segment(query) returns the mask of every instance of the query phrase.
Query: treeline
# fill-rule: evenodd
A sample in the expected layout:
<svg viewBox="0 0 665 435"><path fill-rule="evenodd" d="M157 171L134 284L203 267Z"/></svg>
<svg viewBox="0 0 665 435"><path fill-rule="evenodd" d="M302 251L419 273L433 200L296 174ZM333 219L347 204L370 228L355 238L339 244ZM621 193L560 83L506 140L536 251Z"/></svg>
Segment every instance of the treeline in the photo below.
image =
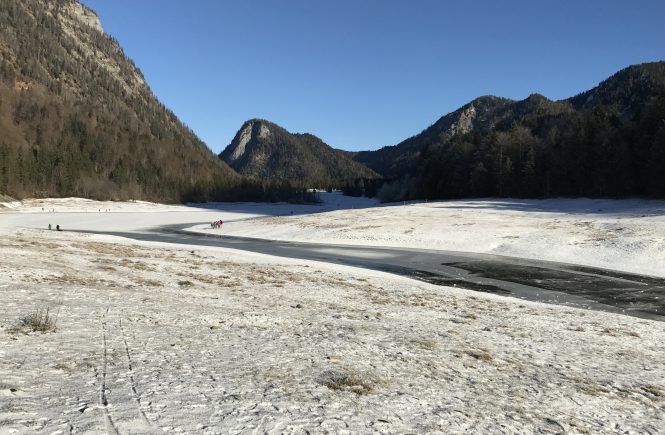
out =
<svg viewBox="0 0 665 435"><path fill-rule="evenodd" d="M245 178L239 183L233 186L222 189L210 190L202 190L198 187L184 192L179 201L185 203L189 202L196 203L200 203L212 201L229 202L241 202L245 201L262 202L267 202L312 203L320 203L321 199L317 192L308 185L286 180L280 181L263 181Z"/></svg>
<svg viewBox="0 0 665 435"><path fill-rule="evenodd" d="M371 198L377 196L379 191L386 181L380 178L359 178L357 179L341 181L338 189L341 190L344 195L358 197L365 196Z"/></svg>

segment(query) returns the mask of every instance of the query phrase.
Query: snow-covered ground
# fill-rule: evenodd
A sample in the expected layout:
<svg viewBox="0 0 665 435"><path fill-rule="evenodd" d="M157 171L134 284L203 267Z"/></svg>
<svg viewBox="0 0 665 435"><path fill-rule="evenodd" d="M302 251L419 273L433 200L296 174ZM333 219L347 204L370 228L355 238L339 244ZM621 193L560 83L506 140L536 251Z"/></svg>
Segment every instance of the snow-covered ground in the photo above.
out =
<svg viewBox="0 0 665 435"><path fill-rule="evenodd" d="M614 269L643 267L653 274L663 274L646 263L646 252L652 252L652 261L662 265L664 203L641 201L461 201L366 208L373 203L326 195L327 204L314 206L227 204L187 207L137 203L97 203L78 199L27 201L0 214L0 433L331 433L431 433L661 433L665 423L665 329L663 323L619 315L542 304L423 283L383 273L309 261L283 259L227 249L134 242L123 238L44 230L49 222L70 229L134 231L164 224L207 222L223 217L223 233L327 242L384 245L487 251L589 264L596 254ZM27 332L20 319L47 307L57 319L55 332ZM641 260L611 263L611 255L633 237L633 253ZM572 240L581 241L578 259L566 254ZM509 252L495 250L498 240L512 247ZM548 248L565 258L550 258Z"/></svg>
<svg viewBox="0 0 665 435"><path fill-rule="evenodd" d="M571 263L665 277L665 201L627 200L557 199L537 200L497 200L489 199L433 202L338 210L320 214L306 214L290 216L278 216L229 223L225 230L227 234L270 239L328 243L421 248L494 254ZM210 230L204 226L195 226L193 230L205 232Z"/></svg>
<svg viewBox="0 0 665 435"><path fill-rule="evenodd" d="M76 198L33 200L6 205L12 207L0 208L0 228L46 228L57 224L67 230L120 231L136 231L167 224L192 224L195 231L211 232L209 223L221 218L224 222L222 234L271 239L321 243L405 247L484 253L571 263L665 277L665 201L573 199L521 200L499 199L450 201L381 205L370 199L345 197L338 193L322 193L323 204L307 205L251 203L226 203L183 206L135 202L99 202Z"/></svg>
<svg viewBox="0 0 665 435"><path fill-rule="evenodd" d="M364 198L346 197L338 193L325 194L323 204L253 203L216 203L181 205L166 205L139 201L133 202L103 202L77 198L47 199L36 199L19 202L0 202L0 230L18 228L46 229L50 223L54 229L57 224L65 230L119 231L138 231L161 225L212 222L221 218L225 223L235 220L258 217L308 214L341 209L351 209L376 205L375 201Z"/></svg>
<svg viewBox="0 0 665 435"><path fill-rule="evenodd" d="M179 248L156 244L138 244L117 238L35 230L16 230L3 233L0 244L0 433L314 433L335 432L432 433L659 433L665 425L664 330L661 323L629 317L527 302L422 283L382 273L312 262L301 262L219 249ZM21 318L47 306L57 318L55 332L29 332L16 328Z"/></svg>

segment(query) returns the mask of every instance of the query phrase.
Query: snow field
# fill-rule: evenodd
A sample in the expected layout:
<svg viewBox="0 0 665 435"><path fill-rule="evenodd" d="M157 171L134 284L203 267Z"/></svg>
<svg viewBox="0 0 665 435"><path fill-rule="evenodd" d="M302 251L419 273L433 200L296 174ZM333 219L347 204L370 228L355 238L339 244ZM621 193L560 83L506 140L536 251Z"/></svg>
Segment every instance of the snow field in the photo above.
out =
<svg viewBox="0 0 665 435"><path fill-rule="evenodd" d="M301 262L227 250L135 243L119 238L30 230L4 231L0 244L0 433L254 433L386 432L625 433L658 433L665 424L665 370L662 346L665 333L660 322L528 302L431 285L381 273L312 262ZM57 331L50 333L14 331L19 318L43 306L57 313Z"/></svg>
<svg viewBox="0 0 665 435"><path fill-rule="evenodd" d="M493 254L577 264L661 277L665 277L665 201L628 200L553 199L543 200L488 200L447 201L337 210L323 213L288 216L275 216L229 223L224 231L231 235L303 242L419 248ZM195 226L192 230L206 232L205 226Z"/></svg>

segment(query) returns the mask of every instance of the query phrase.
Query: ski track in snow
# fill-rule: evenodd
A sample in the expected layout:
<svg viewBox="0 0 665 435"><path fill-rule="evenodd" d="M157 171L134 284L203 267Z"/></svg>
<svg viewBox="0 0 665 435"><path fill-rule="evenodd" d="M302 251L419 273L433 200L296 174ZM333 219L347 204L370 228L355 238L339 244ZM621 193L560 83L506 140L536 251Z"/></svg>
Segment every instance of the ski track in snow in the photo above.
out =
<svg viewBox="0 0 665 435"><path fill-rule="evenodd" d="M107 391L108 391L106 383L108 363L108 358L107 356L108 352L106 328L106 317L108 314L109 309L107 308L103 315L101 320L102 336L102 363L100 371L100 383L99 406L103 411L104 417L104 424L107 433L119 435L117 428L113 421L108 409L109 405L107 395Z"/></svg>

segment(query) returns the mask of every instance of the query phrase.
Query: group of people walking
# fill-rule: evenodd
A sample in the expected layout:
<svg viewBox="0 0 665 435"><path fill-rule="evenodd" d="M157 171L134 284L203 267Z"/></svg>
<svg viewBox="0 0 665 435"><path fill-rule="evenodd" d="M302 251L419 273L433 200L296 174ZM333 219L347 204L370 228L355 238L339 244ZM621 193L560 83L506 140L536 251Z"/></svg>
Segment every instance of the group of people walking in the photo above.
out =
<svg viewBox="0 0 665 435"><path fill-rule="evenodd" d="M222 219L220 219L211 223L211 229L221 229L222 227L223 222Z"/></svg>

